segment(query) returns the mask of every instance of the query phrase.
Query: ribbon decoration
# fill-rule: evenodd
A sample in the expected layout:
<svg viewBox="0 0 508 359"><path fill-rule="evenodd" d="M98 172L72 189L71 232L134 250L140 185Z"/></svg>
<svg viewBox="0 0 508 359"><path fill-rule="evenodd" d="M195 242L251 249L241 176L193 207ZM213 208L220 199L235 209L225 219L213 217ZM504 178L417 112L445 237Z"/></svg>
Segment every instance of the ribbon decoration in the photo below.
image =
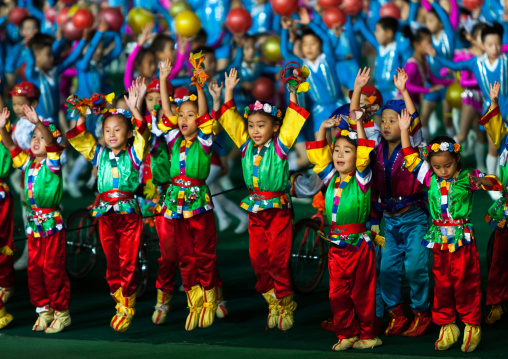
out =
<svg viewBox="0 0 508 359"><path fill-rule="evenodd" d="M307 92L310 88L310 84L306 82L306 78L310 76L310 71L305 65L301 67L298 62L293 62L293 61L285 64L284 68L281 72L281 78L287 85L288 90L293 93Z"/></svg>
<svg viewBox="0 0 508 359"><path fill-rule="evenodd" d="M88 116L88 115L92 114L96 115L103 114L107 111L106 107L107 103L111 104L115 97L115 93L111 93L108 95L95 93L89 98L80 98L74 94L68 97L66 101L66 105L70 114L74 117L79 114Z"/></svg>
<svg viewBox="0 0 508 359"><path fill-rule="evenodd" d="M201 50L198 54L191 53L189 60L193 67L193 75L191 78L191 86L195 85L200 91L209 77L206 73L204 64L205 56Z"/></svg>

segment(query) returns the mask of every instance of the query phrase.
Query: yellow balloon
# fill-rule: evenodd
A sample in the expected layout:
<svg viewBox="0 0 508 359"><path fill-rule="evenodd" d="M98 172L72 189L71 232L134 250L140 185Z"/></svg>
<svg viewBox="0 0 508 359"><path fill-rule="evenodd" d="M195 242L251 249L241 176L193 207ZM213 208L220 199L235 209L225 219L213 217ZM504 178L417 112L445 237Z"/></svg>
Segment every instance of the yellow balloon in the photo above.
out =
<svg viewBox="0 0 508 359"><path fill-rule="evenodd" d="M461 96L464 90L460 85L459 83L455 82L449 86L446 92L446 99L449 105L453 108L455 108L460 109L462 105L462 96Z"/></svg>
<svg viewBox="0 0 508 359"><path fill-rule="evenodd" d="M83 5L72 5L74 6L70 7L68 13L67 12L68 17L72 17L76 12L77 10L82 9L86 9L87 7Z"/></svg>
<svg viewBox="0 0 508 359"><path fill-rule="evenodd" d="M201 28L201 24L198 16L192 11L186 10L181 13L176 17L175 21L175 25L177 33L185 37L190 37L194 36L198 33Z"/></svg>
<svg viewBox="0 0 508 359"><path fill-rule="evenodd" d="M263 45L262 49L262 53L266 59L274 63L278 63L282 60L282 56L280 52L280 37L276 35L273 35L268 37Z"/></svg>
<svg viewBox="0 0 508 359"><path fill-rule="evenodd" d="M148 23L153 22L155 19L152 13L146 9L141 7L135 7L128 13L127 18L127 22L132 31L136 34L141 34L142 30Z"/></svg>

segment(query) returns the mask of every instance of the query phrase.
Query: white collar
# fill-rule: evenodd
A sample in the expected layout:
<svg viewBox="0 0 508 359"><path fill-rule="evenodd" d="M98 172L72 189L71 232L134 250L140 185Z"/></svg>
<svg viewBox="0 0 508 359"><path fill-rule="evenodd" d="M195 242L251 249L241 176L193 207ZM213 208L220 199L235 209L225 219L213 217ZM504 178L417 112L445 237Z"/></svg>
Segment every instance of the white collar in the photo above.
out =
<svg viewBox="0 0 508 359"><path fill-rule="evenodd" d="M496 59L493 63L490 63L490 62L486 53L479 57L479 60L484 63L488 70L492 72L496 69L499 63L500 57Z"/></svg>
<svg viewBox="0 0 508 359"><path fill-rule="evenodd" d="M392 51L394 51L396 48L397 43L395 41L385 46L379 46L379 55L383 57L384 56L389 52Z"/></svg>
<svg viewBox="0 0 508 359"><path fill-rule="evenodd" d="M326 57L325 53L323 53L317 57L314 63L307 59L304 59L304 61L305 65L311 69L313 73L314 72L317 72L319 68L320 65L324 62Z"/></svg>

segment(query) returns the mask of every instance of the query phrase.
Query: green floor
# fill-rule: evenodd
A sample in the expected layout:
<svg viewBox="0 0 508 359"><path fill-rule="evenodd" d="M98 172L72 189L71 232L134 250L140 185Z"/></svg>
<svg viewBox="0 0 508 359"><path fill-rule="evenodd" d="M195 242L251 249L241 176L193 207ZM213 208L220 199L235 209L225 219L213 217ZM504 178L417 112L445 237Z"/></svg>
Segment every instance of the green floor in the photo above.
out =
<svg viewBox="0 0 508 359"><path fill-rule="evenodd" d="M36 313L29 301L26 272L16 272L16 292L7 306L16 319L0 333L0 358L49 357L53 358L104 357L148 357L152 355L165 354L172 358L205 356L209 358L292 358L309 357L324 358L340 356L344 358L360 358L373 354L381 358L437 357L500 358L508 356L505 339L508 335L508 324L505 319L491 327L483 325L484 332L481 345L474 353L466 355L460 351L460 343L447 352L436 352L433 345L438 333L438 328L434 326L428 335L419 338L381 337L384 345L373 350L332 353L331 348L336 341L334 334L320 329L320 322L331 314L327 294L327 277L324 278L319 288L311 295L296 298L299 306L295 314L295 326L289 331L284 333L277 330L265 331L267 307L262 297L254 292L255 279L248 256L248 238L246 234L235 235L232 228L219 234L218 245L218 268L224 282L224 291L230 313L228 318L216 321L211 328L185 332L184 325L187 313L184 293L177 293L173 300L167 323L157 327L150 321L155 301L155 279L158 253L151 252L150 286L146 294L138 300L136 317L129 331L125 333L116 333L109 326L109 322L114 313L114 303L110 296L105 279L105 260L102 256L91 274L84 280L71 282L71 305L72 325L62 333L53 336L32 332L31 328L36 319ZM486 280L485 247L492 231L483 221L483 217L491 202L487 194L480 192L476 198L473 218L482 264L482 289L485 290ZM91 202L92 196L80 201L65 199L64 206L66 214ZM311 205L296 204L296 220L313 214ZM238 202L244 193L238 191L230 197ZM487 308L483 307L483 316L487 315ZM20 220L18 207L15 213Z"/></svg>

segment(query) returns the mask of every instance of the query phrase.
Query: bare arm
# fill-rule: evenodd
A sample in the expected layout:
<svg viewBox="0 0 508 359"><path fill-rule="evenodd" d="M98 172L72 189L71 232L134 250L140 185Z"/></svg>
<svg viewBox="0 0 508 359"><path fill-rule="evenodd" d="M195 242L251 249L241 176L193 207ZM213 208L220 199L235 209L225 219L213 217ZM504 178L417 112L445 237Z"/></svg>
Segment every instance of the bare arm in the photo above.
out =
<svg viewBox="0 0 508 359"><path fill-rule="evenodd" d="M361 95L363 87L367 84L370 78L370 68L365 67L364 70L360 69L355 80L353 93L351 99L350 108L350 112L355 110L359 108L360 106Z"/></svg>
<svg viewBox="0 0 508 359"><path fill-rule="evenodd" d="M171 60L169 58L165 60L164 64L160 64L160 79L161 101L162 109L164 114L167 118L174 116L174 114L171 109L167 84L167 79L170 75L172 71Z"/></svg>
<svg viewBox="0 0 508 359"><path fill-rule="evenodd" d="M213 99L213 110L216 112L220 110L221 104L221 93L223 88L223 84L222 82L220 88L218 84L216 81L212 81L209 86L209 92Z"/></svg>
<svg viewBox="0 0 508 359"><path fill-rule="evenodd" d="M339 125L340 123L340 118L339 116L335 116L333 117L328 119L322 122L316 138L316 141L326 141L326 134L327 130Z"/></svg>
<svg viewBox="0 0 508 359"><path fill-rule="evenodd" d="M239 84L240 80L241 79L237 78L238 74L237 70L234 67L230 72L229 77L227 73L225 73L225 103L227 103L232 100L234 99L234 88Z"/></svg>
<svg viewBox="0 0 508 359"><path fill-rule="evenodd" d="M9 133L6 128L10 116L10 112L5 106L0 114L0 135L3 145L10 151L14 150L16 147Z"/></svg>
<svg viewBox="0 0 508 359"><path fill-rule="evenodd" d="M394 83L396 87L400 92L402 96L407 109L408 110L410 114L414 114L416 112L416 108L412 100L406 87L406 83L408 79L408 76L404 69L397 69L397 75L394 75Z"/></svg>
<svg viewBox="0 0 508 359"><path fill-rule="evenodd" d="M26 105L24 105L23 108L25 114L27 118L31 123L35 124L36 128L39 129L46 144L46 146L51 146L56 144L56 140L53 136L48 127L43 124L39 119L37 114L34 108Z"/></svg>

